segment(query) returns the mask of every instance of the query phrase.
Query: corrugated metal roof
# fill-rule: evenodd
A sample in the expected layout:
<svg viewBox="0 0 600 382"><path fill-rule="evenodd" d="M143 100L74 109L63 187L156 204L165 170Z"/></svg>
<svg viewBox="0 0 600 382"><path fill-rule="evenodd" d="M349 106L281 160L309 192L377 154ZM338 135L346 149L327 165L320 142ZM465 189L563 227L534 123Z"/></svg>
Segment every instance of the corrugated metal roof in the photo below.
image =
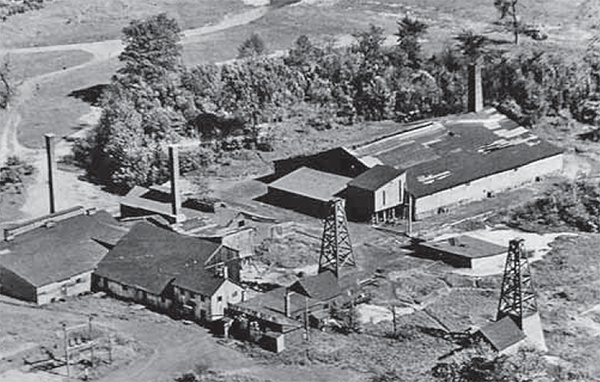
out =
<svg viewBox="0 0 600 382"><path fill-rule="evenodd" d="M324 172L305 167L302 167L269 184L269 188L271 188L305 196L314 199L322 201L328 201L345 189L347 184L352 178Z"/></svg>
<svg viewBox="0 0 600 382"><path fill-rule="evenodd" d="M410 193L418 197L427 195L497 173L520 167L539 160L561 154L562 150L538 137L494 109L487 109L477 114L471 113L434 120L428 124L424 123L405 133L404 128L399 127L401 133L353 149L357 156L369 155L380 159L384 164L394 167L401 167L407 169L407 187Z"/></svg>
<svg viewBox="0 0 600 382"><path fill-rule="evenodd" d="M49 228L41 227L17 236L9 242L0 242L0 266L10 270L35 286L41 286L67 279L73 276L93 270L108 250L108 249L95 240L106 243L114 243L116 239L124 236L127 232L107 211L100 211L92 215L80 215L57 222Z"/></svg>

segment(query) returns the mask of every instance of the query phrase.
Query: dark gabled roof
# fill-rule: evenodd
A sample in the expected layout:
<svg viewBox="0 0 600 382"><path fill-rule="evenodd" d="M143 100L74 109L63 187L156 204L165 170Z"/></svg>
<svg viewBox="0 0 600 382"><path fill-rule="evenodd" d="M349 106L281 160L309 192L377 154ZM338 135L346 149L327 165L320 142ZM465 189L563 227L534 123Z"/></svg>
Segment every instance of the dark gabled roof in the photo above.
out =
<svg viewBox="0 0 600 382"><path fill-rule="evenodd" d="M290 287L290 290L319 301L325 301L340 295L342 291L338 283L338 281L333 272L327 271L315 275L303 278L299 280Z"/></svg>
<svg viewBox="0 0 600 382"><path fill-rule="evenodd" d="M92 215L81 215L58 221L48 228L41 227L16 236L13 240L6 242L0 242L0 266L8 269L30 283L35 286L42 286L93 270L108 250L102 243L110 244L126 234L127 230L120 225L107 211L100 211Z"/></svg>
<svg viewBox="0 0 600 382"><path fill-rule="evenodd" d="M269 188L280 190L287 192L304 196L314 199L327 202L333 198L338 194L345 189L347 184L352 179L347 177L324 172L305 167L300 168L269 184Z"/></svg>
<svg viewBox="0 0 600 382"><path fill-rule="evenodd" d="M492 346L495 350L500 352L517 343L526 338L525 335L519 328L510 316L505 316L503 318L480 329L480 332L483 336Z"/></svg>
<svg viewBox="0 0 600 382"><path fill-rule="evenodd" d="M189 236L182 235L166 229L160 228L145 222L141 222L134 226L105 257L99 264L95 273L100 276L126 285L141 289L156 295L160 295L168 284L172 283L197 293L209 295L222 283L223 279L214 277L213 273L205 270L204 263L220 248L219 244Z"/></svg>
<svg viewBox="0 0 600 382"><path fill-rule="evenodd" d="M400 170L390 166L384 165L377 165L363 173L349 182L347 186L359 188L371 191L375 191L389 182L397 178L405 172L404 170Z"/></svg>

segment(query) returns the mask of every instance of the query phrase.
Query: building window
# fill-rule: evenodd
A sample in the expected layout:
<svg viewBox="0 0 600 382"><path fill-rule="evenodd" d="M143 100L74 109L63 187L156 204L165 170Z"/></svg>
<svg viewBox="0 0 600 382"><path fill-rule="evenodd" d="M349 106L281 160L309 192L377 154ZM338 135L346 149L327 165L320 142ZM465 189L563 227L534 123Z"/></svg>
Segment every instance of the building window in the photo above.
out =
<svg viewBox="0 0 600 382"><path fill-rule="evenodd" d="M125 285L123 285L122 288L123 291L127 291L128 289L129 288Z"/></svg>
<svg viewBox="0 0 600 382"><path fill-rule="evenodd" d="M245 221L241 220L243 221L239 221L238 223L238 227L244 227L245 225Z"/></svg>
<svg viewBox="0 0 600 382"><path fill-rule="evenodd" d="M218 302L222 302L222 296L218 296L217 299Z"/></svg>
<svg viewBox="0 0 600 382"><path fill-rule="evenodd" d="M384 189L382 192L382 204L385 205L386 203L386 193Z"/></svg>
<svg viewBox="0 0 600 382"><path fill-rule="evenodd" d="M75 283L81 283L82 281L82 279L81 278L77 278L75 281Z"/></svg>
<svg viewBox="0 0 600 382"><path fill-rule="evenodd" d="M238 293L238 291L234 291L232 294L233 299L234 298L237 297Z"/></svg>

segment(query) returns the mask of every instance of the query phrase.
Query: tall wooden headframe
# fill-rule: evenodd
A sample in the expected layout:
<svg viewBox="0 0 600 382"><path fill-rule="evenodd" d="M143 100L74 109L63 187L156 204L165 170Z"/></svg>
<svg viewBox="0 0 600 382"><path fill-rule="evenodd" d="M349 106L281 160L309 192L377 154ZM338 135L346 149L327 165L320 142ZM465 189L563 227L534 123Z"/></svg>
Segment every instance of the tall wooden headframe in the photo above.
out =
<svg viewBox="0 0 600 382"><path fill-rule="evenodd" d="M506 316L510 316L521 329L523 329L523 319L538 312L529 264L527 258L523 239L518 238L510 241L505 267L497 316L497 321Z"/></svg>
<svg viewBox="0 0 600 382"><path fill-rule="evenodd" d="M329 201L328 208L328 213L325 219L324 226L319 263L319 273L326 271L333 271L337 278L339 277L340 269L346 266L355 266L355 261L352 246L350 238L343 200L338 197Z"/></svg>

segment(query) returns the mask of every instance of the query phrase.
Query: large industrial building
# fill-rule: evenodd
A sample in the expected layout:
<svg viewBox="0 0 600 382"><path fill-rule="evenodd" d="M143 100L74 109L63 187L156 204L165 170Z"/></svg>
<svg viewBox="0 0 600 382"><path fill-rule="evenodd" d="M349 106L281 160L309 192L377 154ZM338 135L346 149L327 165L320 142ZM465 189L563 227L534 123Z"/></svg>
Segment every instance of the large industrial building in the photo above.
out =
<svg viewBox="0 0 600 382"><path fill-rule="evenodd" d="M470 65L468 79L468 113L405 124L398 124L395 132L375 140L346 147L340 147L314 154L275 161L275 182L270 185L270 194L282 182L286 184L285 194L279 193L275 201L283 207L300 203L307 188L326 183L327 176L322 173L350 178L345 189L337 191L337 196L345 196L348 215L351 219L376 222L393 219L400 214L405 218L417 219L447 211L456 205L492 197L496 194L562 171L564 151L540 138L493 108L484 108L480 69L475 65ZM281 181L293 176L300 168L318 171L310 183Z"/></svg>
<svg viewBox="0 0 600 382"><path fill-rule="evenodd" d="M0 242L0 293L39 304L44 304L91 291L91 276L98 263L127 231L106 211L92 212L79 207L49 215L16 225L5 230L5 240Z"/></svg>
<svg viewBox="0 0 600 382"><path fill-rule="evenodd" d="M512 189L561 171L563 166L563 151L540 138L493 108L488 108L480 111L405 125L398 124L398 132L365 144L331 150L313 155L276 161L275 166L276 176L284 176L302 166L332 173L354 179L348 182L349 186L360 184L364 174L383 166L406 172L405 195L396 207L409 217L407 209L411 205L413 220L444 212L459 204L492 197L497 193ZM371 211L363 204L371 202L360 193L346 192L346 204L354 210L366 210L358 214L363 221L366 217L377 219L377 210ZM380 171L384 178L372 180L375 186L385 183L390 172ZM290 196L295 193L293 187L288 187L286 191ZM350 209L348 216L355 216Z"/></svg>
<svg viewBox="0 0 600 382"><path fill-rule="evenodd" d="M178 312L198 321L212 321L222 318L228 303L235 303L243 301L244 289L235 282L239 280L239 259L238 252L220 244L157 227L145 222L141 222L135 225L100 262L94 274L94 284L95 290L105 291L117 297L135 301L158 310Z"/></svg>

